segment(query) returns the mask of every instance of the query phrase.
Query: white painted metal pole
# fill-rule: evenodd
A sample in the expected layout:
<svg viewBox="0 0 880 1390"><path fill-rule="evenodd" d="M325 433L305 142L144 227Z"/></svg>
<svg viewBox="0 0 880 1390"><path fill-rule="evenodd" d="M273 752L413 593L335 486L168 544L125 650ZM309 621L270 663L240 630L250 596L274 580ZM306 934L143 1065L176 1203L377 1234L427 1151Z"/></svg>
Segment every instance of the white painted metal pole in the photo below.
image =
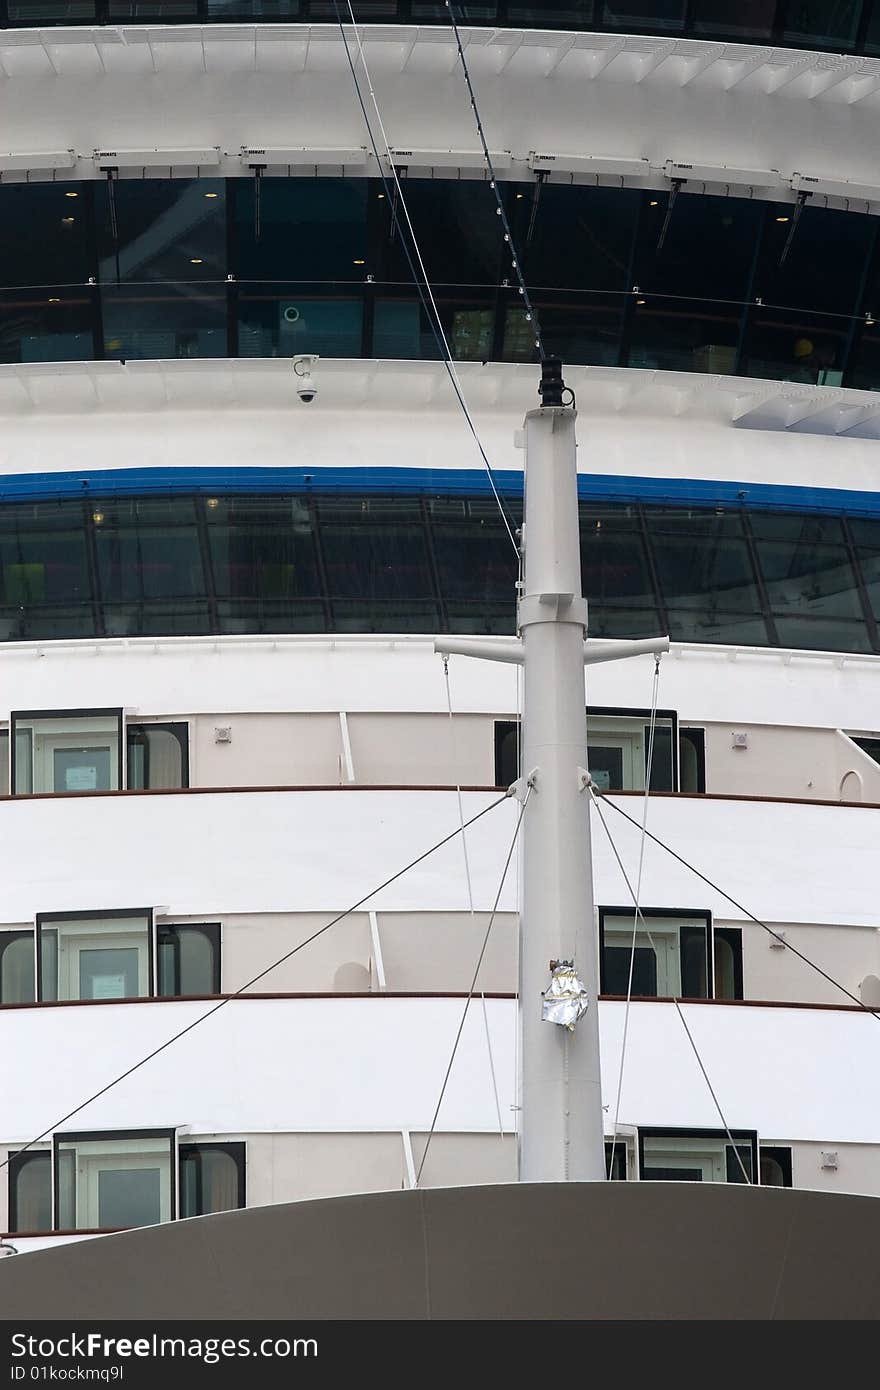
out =
<svg viewBox="0 0 880 1390"><path fill-rule="evenodd" d="M581 772L587 768L584 648L587 613L582 594L578 522L574 408L550 406L529 413L525 420L526 476L524 543L524 585L518 611L524 658L523 775L536 774L523 822L523 881L520 969L521 1079L519 1153L521 1181L603 1180L605 1175L597 998L598 953L595 940L588 796ZM589 996L589 1008L572 1031L542 1020L542 994L550 980L551 960L572 960Z"/></svg>

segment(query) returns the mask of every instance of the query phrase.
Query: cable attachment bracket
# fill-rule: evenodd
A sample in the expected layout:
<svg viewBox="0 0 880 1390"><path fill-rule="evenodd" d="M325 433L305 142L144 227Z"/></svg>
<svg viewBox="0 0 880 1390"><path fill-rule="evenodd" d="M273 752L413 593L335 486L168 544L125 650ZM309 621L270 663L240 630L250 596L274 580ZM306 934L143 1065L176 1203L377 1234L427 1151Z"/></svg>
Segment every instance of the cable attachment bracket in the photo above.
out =
<svg viewBox="0 0 880 1390"><path fill-rule="evenodd" d="M593 786L593 782L589 771L581 767L577 768L577 784L579 793L583 793L590 790Z"/></svg>
<svg viewBox="0 0 880 1390"><path fill-rule="evenodd" d="M534 768L529 774L519 778L510 785L507 790L507 795L514 797L524 805L531 791L536 789L538 778L538 769Z"/></svg>

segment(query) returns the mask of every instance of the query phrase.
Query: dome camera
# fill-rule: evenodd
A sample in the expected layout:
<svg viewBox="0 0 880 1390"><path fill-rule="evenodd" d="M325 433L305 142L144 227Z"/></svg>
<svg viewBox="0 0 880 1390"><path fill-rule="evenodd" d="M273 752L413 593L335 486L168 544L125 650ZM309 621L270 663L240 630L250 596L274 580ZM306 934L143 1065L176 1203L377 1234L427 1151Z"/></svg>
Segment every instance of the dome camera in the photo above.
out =
<svg viewBox="0 0 880 1390"><path fill-rule="evenodd" d="M297 396L304 405L314 402L318 393L318 388L312 373L313 364L317 361L317 357L313 355L306 355L294 358L293 369L297 379Z"/></svg>

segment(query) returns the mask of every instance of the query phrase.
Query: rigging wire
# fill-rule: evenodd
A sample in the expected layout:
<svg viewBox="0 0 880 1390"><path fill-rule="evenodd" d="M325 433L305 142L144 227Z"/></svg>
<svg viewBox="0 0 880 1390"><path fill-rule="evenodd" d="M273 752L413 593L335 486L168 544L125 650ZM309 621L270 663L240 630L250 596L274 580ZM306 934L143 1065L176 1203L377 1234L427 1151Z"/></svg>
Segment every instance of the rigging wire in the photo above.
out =
<svg viewBox="0 0 880 1390"><path fill-rule="evenodd" d="M749 1176L738 1147L735 1142L718 1098L684 1014L678 997L674 995L672 1000L714 1104L742 1172L745 1183L751 1185L753 1181ZM605 820L598 794L591 783L589 787L591 795L615 858L628 890L638 911L637 894L627 873L616 845ZM646 921L642 918L643 925L654 953L660 958L650 929Z"/></svg>
<svg viewBox="0 0 880 1390"><path fill-rule="evenodd" d="M544 362L546 356L537 316L530 299L521 268L520 258L517 252L498 185L463 47L453 4L449 0L445 0L445 6L448 11L456 43L459 60L468 90L470 102L490 179L490 187L495 192L496 214L501 219L505 244L510 248L511 264L519 283L519 295L523 298L527 322L531 323L534 335L534 344L538 352L540 361Z"/></svg>
<svg viewBox="0 0 880 1390"><path fill-rule="evenodd" d="M411 274L455 394L487 471L492 491L514 552L519 553L512 525L494 477L494 473L466 400L425 267L377 101L358 26L354 16L351 0L347 0L347 6L358 49L358 53L384 146L394 185L394 208L402 210L422 278L418 276L409 243L402 231L398 214L397 222L401 242ZM356 93L387 200L391 203L391 190L364 100L345 30L338 0L333 0L336 17Z"/></svg>
<svg viewBox="0 0 880 1390"><path fill-rule="evenodd" d="M635 896L635 906L628 975L627 991L620 1061L617 1086L608 1180L612 1179L614 1168L614 1160L618 1134L618 1125L621 1101L631 1002L637 934L639 921L645 922L641 910L641 895L648 810L652 775L659 687L660 654L655 656L655 665L650 716L649 739L646 763L645 790Z"/></svg>
<svg viewBox="0 0 880 1390"><path fill-rule="evenodd" d="M476 984L485 954L506 878L518 839L521 826L532 788L528 787L518 816L482 944L470 986L437 1103L434 1112L424 1151L416 1175L417 1187L427 1158L439 1114L446 1091L470 1004L476 990Z"/></svg>
<svg viewBox="0 0 880 1390"><path fill-rule="evenodd" d="M849 989L829 974L825 970L743 905L687 860L654 834L646 830L647 837L693 873L702 881L726 900L746 917L764 930L778 942L846 996L865 1013L871 1015L880 1022L880 1011L869 1008ZM632 825L638 828L638 822L603 793L602 799Z"/></svg>
<svg viewBox="0 0 880 1390"><path fill-rule="evenodd" d="M452 840L463 831L461 826L452 831L339 914L227 996L132 1065L17 1150L17 1155L25 1152L44 1139L91 1104L221 1010L230 1002L243 994L281 964L291 959L296 954ZM505 793L466 821L463 828L471 826L508 799L510 793ZM10 1153L0 1163L0 1171L9 1164ZM516 827L522 819L521 814Z"/></svg>

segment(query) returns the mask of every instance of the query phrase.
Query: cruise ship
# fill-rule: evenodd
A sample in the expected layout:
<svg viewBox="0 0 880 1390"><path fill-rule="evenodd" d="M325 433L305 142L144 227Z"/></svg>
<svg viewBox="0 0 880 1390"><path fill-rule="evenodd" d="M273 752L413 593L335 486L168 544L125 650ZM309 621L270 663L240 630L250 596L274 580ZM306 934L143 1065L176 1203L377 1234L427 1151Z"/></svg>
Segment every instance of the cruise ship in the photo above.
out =
<svg viewBox="0 0 880 1390"><path fill-rule="evenodd" d="M874 892L880 819L880 0L568 0L450 6L419 0L1 0L0 17L0 1252L0 1305L45 1316L91 1311L76 1271L185 1248L187 1239L265 1242L284 1221L325 1232L375 1193L370 1239L404 1240L393 1212L454 1210L508 1223L522 1170L520 955L523 671L506 661L522 596L524 418L539 408L540 355L561 359L577 435L577 514L590 647L584 690L594 898L587 1015L600 1036L605 1175L583 1198L638 1232L657 1193L697 1247L716 1196L733 1234L752 1202L768 1241L796 1209L853 1241L880 1221L880 914ZM530 1211L535 1228L575 1199L560 1169ZM646 640L643 654L607 662L621 640Z"/></svg>

